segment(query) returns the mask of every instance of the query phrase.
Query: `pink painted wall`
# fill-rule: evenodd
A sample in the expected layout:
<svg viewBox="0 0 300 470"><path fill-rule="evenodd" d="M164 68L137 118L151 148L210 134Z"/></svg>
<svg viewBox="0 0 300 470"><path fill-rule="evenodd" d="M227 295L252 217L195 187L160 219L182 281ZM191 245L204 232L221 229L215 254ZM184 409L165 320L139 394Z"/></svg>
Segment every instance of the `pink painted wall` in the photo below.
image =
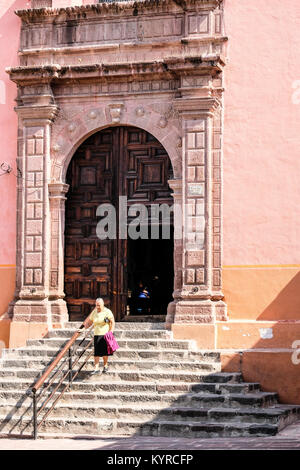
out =
<svg viewBox="0 0 300 470"><path fill-rule="evenodd" d="M300 264L300 219L299 215L300 199L299 183L300 179L300 95L293 86L297 85L300 92L300 0L225 0L225 30L228 37L228 63L225 68L226 89L225 94L224 176L224 265L263 265Z"/></svg>
<svg viewBox="0 0 300 470"><path fill-rule="evenodd" d="M300 219L298 213L300 204L300 134L299 130L300 114L300 36L299 32L300 16L300 0L225 0L225 30L228 37L228 62L225 68L224 159L223 257L224 273L224 291L231 318L271 319L294 318L293 304L295 312L300 312L300 306L292 299L298 299L300 288ZM20 28L20 21L13 11L17 9L30 8L30 2L25 0L0 0L0 121L1 147L0 164L4 161L10 164L16 173L17 118L13 109L15 105L16 88L5 72L5 67L17 65ZM1 212L0 233L1 244L0 255L0 317L5 311L14 289L16 185L16 177L11 174L0 177L0 208ZM54 7L93 2L86 0L53 0ZM240 273L233 271L242 265Z"/></svg>
<svg viewBox="0 0 300 470"><path fill-rule="evenodd" d="M14 111L16 92L16 86L9 80L9 76L5 71L6 67L13 66L18 64L18 57L20 22L19 18L14 14L14 10L22 8L28 8L30 3L23 0L1 0L0 3L0 105L0 122L1 144L0 164L6 162L11 165L16 173L17 124L17 117ZM0 176L0 208L1 212L0 233L1 244L0 255L0 266L4 264L15 264L15 250L16 190L16 177L12 174Z"/></svg>
<svg viewBox="0 0 300 470"><path fill-rule="evenodd" d="M15 9L28 8L31 3L25 0L0 0L0 133L1 143L0 164L5 162L13 168L13 173L7 174L0 176L0 238L1 242L0 255L0 317L7 310L8 304L13 297L15 280L16 224L16 160L17 138L17 117L14 111L16 92L16 86L9 80L9 76L5 71L6 67L18 65L18 55L20 28L20 20L14 13ZM7 342L8 330L9 326L7 322L1 322L0 327L0 346Z"/></svg>
<svg viewBox="0 0 300 470"><path fill-rule="evenodd" d="M0 140L1 144L0 165L5 162L13 168L13 172L16 173L17 125L17 117L14 111L16 92L16 87L10 80L4 68L18 64L17 54L19 43L20 20L14 13L14 9L28 8L30 3L23 0L0 0ZM9 346L10 322L1 318L6 311L9 303L13 298L15 283L16 222L16 176L11 173L0 176L0 237L1 243L0 254L0 356L2 348ZM4 172L0 168L0 175Z"/></svg>

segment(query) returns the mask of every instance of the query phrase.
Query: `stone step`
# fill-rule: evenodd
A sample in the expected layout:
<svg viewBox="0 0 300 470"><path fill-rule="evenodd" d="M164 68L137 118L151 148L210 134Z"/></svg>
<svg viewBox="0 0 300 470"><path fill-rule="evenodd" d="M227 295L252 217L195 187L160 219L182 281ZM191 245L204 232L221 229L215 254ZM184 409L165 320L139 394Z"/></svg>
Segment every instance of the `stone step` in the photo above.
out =
<svg viewBox="0 0 300 470"><path fill-rule="evenodd" d="M60 401L50 415L54 417L71 418L75 416L78 418L86 418L135 419L146 422L151 419L159 420L192 421L220 421L224 422L228 421L255 422L269 422L276 423L281 418L285 418L291 413L299 417L300 413L300 407L294 407L292 406L283 408L279 405L267 408L245 408L235 407L219 408L218 404L210 406L201 406L197 407L191 406L193 400L176 400L172 403L164 402L148 403L150 402L132 403L128 404L100 403L98 398L98 402L86 403L82 401L77 402L73 401L69 402L64 401ZM0 418L33 416L32 400L25 403L17 404L8 402L0 405ZM51 405L47 404L45 408L45 412L49 409Z"/></svg>
<svg viewBox="0 0 300 470"><path fill-rule="evenodd" d="M160 380L141 380L137 381L126 380L124 383L121 379L115 380L111 376L109 380L103 381L103 374L95 380L95 376L92 376L90 380L75 380L72 385L72 390L79 391L86 391L90 392L95 391L140 391L169 392L178 391L185 392L194 390L195 387L199 387L199 383L233 384L240 383L242 379L242 375L239 373L226 373L222 372L220 373L208 374L200 376L196 382L184 383L165 380L164 382ZM25 391L34 385L33 379L25 378L9 377L0 381L0 391L9 390L16 388ZM111 374L107 374L108 378Z"/></svg>
<svg viewBox="0 0 300 470"><path fill-rule="evenodd" d="M114 331L114 335L118 342L121 339L133 339L137 340L142 339L163 339L172 340L172 333L165 330L149 330L151 331L143 330L133 330L125 329L123 330L119 329ZM70 339L77 330L65 329L55 329L48 332L48 334L44 337L45 339L52 338L65 338ZM84 334L88 337L92 338L93 332L83 330L79 338L83 338Z"/></svg>
<svg viewBox="0 0 300 470"><path fill-rule="evenodd" d="M206 392L220 394L235 393L233 394L240 393L253 393L259 391L261 391L261 387L259 383L251 383L244 382L240 383L228 383L230 384L224 383L206 383L198 384L194 385L193 390L196 392Z"/></svg>
<svg viewBox="0 0 300 470"><path fill-rule="evenodd" d="M110 369L108 374L99 373L99 379L101 376L101 381L106 382L119 380L130 381L159 381L163 382L168 381L174 381L199 382L203 381L205 375L212 375L214 372L210 370L193 371L189 372L181 371L147 370L140 370L132 368L131 370L112 370ZM42 375L43 371L39 372L36 370L12 368L8 369L0 369L1 382L5 379L27 379L36 380ZM80 374L84 379L91 374L87 371L82 371Z"/></svg>
<svg viewBox="0 0 300 470"><path fill-rule="evenodd" d="M66 391L61 400L65 402L82 400L85 404L90 401L97 403L99 400L103 403L119 405L129 403L172 403L181 397L184 391L175 389L172 393L167 391L161 393L153 388L148 387L149 390L136 391L136 387L134 387L133 391L128 391L128 386L125 392L119 389L116 391L109 391L109 393L103 393L99 396L99 392L81 390L75 391L73 387L70 391ZM32 402L32 394L29 389L28 394L24 394L24 390L18 390L12 389L10 390L0 390L0 404L13 404L16 402L22 403ZM253 384L248 384L248 390L241 391L233 389L232 393L253 393L253 390L249 387ZM216 393L210 390L209 393L220 394L220 390ZM186 395L191 394L190 390L186 390ZM58 398L59 392L56 392L54 396ZM191 391L195 392L195 386L194 386ZM100 392L107 392L107 390L100 390ZM203 392L208 392L207 390L203 390ZM260 391L258 388L256 392ZM225 385L223 386L230 387Z"/></svg>
<svg viewBox="0 0 300 470"><path fill-rule="evenodd" d="M149 322L149 318L147 322L131 322L133 321L116 322L116 329L119 330L133 330L131 329L138 330L159 330L166 331L164 323L153 322ZM64 328L70 329L74 329L74 330L78 328L82 325L82 322L67 322L64 324Z"/></svg>
<svg viewBox="0 0 300 470"><path fill-rule="evenodd" d="M278 393L262 392L258 383L243 383L242 373L221 373L220 351L198 351L194 340L174 340L170 331L165 330L165 324L145 321L117 323L115 332L120 348L109 360L109 374L101 374L91 374L94 366L92 357L59 401L39 431L39 435L64 435L70 433L83 435L116 436L149 435L153 436L206 437L258 436L276 435L278 430L300 418L300 406L278 404ZM27 347L4 350L0 364L0 409L1 433L32 433L32 386L82 323L69 322L64 328L50 330L46 338L27 341ZM75 348L82 343L73 357L73 361L93 337L91 330L85 339L83 333L76 342ZM55 382L43 396L43 386L37 394L39 408L52 390L56 387ZM45 411L51 407L53 400L45 405ZM59 397L62 386L55 394L55 398ZM88 351L93 353L93 343ZM70 384L66 378L63 386ZM68 365L66 360L65 372Z"/></svg>
<svg viewBox="0 0 300 470"><path fill-rule="evenodd" d="M204 438L231 437L263 437L276 435L280 428L278 424L243 423L201 422L184 423L169 421L154 421L142 424L137 421L130 420L126 422L119 420L114 426L111 422L111 427L107 431L108 434L112 434L117 433L124 436L140 435L144 436L167 437ZM109 427L109 419L102 424Z"/></svg>
<svg viewBox="0 0 300 470"><path fill-rule="evenodd" d="M214 363L220 361L220 353L217 353L209 351L192 351L181 349L164 349L159 351L145 350L141 349L136 351L120 348L119 348L116 354L110 358L110 362L114 362L117 357L124 359L138 360L153 359L158 361L165 360L187 360L197 362L203 361L207 363L209 362ZM12 350L6 349L3 353L2 359L0 361L0 367L4 362L4 361L13 359L18 361L22 358L42 358L53 358L58 354L58 349L50 348L37 349L32 347L27 348L11 349ZM78 352L81 350L79 347Z"/></svg>
<svg viewBox="0 0 300 470"><path fill-rule="evenodd" d="M205 372L208 371L213 372L217 372L221 370L221 366L220 363L208 363L200 362L178 361L174 362L166 361L133 361L126 361L113 357L109 362L109 371L128 370L144 370L142 371L151 370L162 371L166 370L171 371L171 370L178 371L180 368L186 372L199 371ZM46 359L42 357L35 357L34 359L24 360L25 359L19 360L16 364L16 361L12 359L3 361L0 371L0 377L1 375L1 371L13 369L19 370L36 370L34 371L45 370L51 364L52 360ZM94 360L91 358L84 367L84 370L93 371L94 369ZM82 360L78 362L82 365ZM76 357L72 359L75 361Z"/></svg>
<svg viewBox="0 0 300 470"><path fill-rule="evenodd" d="M147 339L122 339L118 340L119 347L132 350L147 349L155 348L155 350L166 349L185 349L190 350L193 346L193 342L189 340L178 340L174 341L165 339L155 339L151 340ZM27 340L27 346L30 347L41 348L46 347L57 348L57 350L65 345L68 342L64 339L60 338L45 338L41 339ZM84 339L82 343L83 347L89 344L90 339ZM75 344L79 344L81 341L81 339L77 339Z"/></svg>
<svg viewBox="0 0 300 470"><path fill-rule="evenodd" d="M276 399L272 394L262 393L256 396L250 395L241 400L242 395L227 395L225 401L223 396L219 395L203 394L195 394L191 394L172 396L160 396L161 400L151 401L147 400L142 396L142 401L138 402L116 403L107 402L103 403L101 397L93 401L87 401L82 399L76 401L65 395L64 400L59 401L50 416L71 418L74 416L78 417L94 418L127 419L133 418L145 421L151 419L157 419L161 418L169 420L172 419L190 420L209 419L208 410L217 408L221 420L225 421L228 417L233 420L233 413L226 411L229 409L240 410L244 409L249 413L244 415L251 420L250 412L260 409L262 413L268 410L272 406L278 405ZM4 417L8 416L12 417L32 415L32 400L28 399L16 403L11 400L0 403L0 416ZM38 402L38 408L42 405L47 396L43 396ZM51 403L47 403L45 411L51 407ZM115 401L119 399L115 397Z"/></svg>
<svg viewBox="0 0 300 470"><path fill-rule="evenodd" d="M165 324L166 316L167 315L130 315L132 316L127 316L119 323L123 322L134 323L148 323L148 322L160 324Z"/></svg>
<svg viewBox="0 0 300 470"><path fill-rule="evenodd" d="M53 432L55 436L63 435L67 432L76 435L92 435L109 437L142 435L147 436L202 438L227 437L259 437L274 436L280 429L280 424L247 423L237 422L212 422L208 421L180 422L172 421L154 420L144 423L134 419L129 420L101 418L64 418L49 416L39 429L39 436L43 438L43 433L47 433L49 437ZM23 437L32 435L33 430L32 419L28 418L9 418L5 417L2 421L1 434L7 433L12 434L22 433Z"/></svg>

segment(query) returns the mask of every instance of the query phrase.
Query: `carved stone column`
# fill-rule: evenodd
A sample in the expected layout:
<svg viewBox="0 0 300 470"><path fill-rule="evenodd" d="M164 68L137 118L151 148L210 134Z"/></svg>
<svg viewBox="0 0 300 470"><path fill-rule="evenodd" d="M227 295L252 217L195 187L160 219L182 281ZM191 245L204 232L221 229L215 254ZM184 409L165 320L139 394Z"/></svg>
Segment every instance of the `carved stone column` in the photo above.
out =
<svg viewBox="0 0 300 470"><path fill-rule="evenodd" d="M221 104L217 98L205 97L203 98L181 99L176 100L175 105L182 118L183 150L182 160L183 170L183 182L182 197L183 219L182 268L182 280L181 293L177 288L177 299L174 318L174 323L214 323L217 318L226 317L226 306L222 300L221 283L219 274L221 269L221 258L220 223L221 217L217 217L217 208L220 212L220 200L214 199L215 191L213 175L213 119ZM218 228L219 232L217 257L214 248L214 232Z"/></svg>
<svg viewBox="0 0 300 470"><path fill-rule="evenodd" d="M50 234L50 218L48 188L48 182L50 175L50 139L51 125L57 113L57 106L53 104L45 105L18 106L16 110L18 117L18 152L17 163L20 173L18 180L17 223L17 250L16 275L17 279L15 297L10 306L9 312L12 317L13 321L25 321L51 323L51 306L49 300L49 270L50 266L49 249L51 241Z"/></svg>
<svg viewBox="0 0 300 470"><path fill-rule="evenodd" d="M64 238L65 216L65 195L69 189L69 185L62 183L51 183L48 185L49 191L51 223L51 228L50 232L51 236L50 257L50 274L49 297L51 303L52 323L63 323L68 320L68 312L66 302L63 300L65 296L64 291Z"/></svg>
<svg viewBox="0 0 300 470"><path fill-rule="evenodd" d="M168 181L170 187L173 191L172 195L174 200L174 252L173 250L174 258L174 288L173 295L174 301L168 305L166 321L166 328L170 329L171 325L174 321L177 301L181 298L182 281L183 259L182 255L183 249L183 242L182 238L183 232L182 213L183 215L182 198L182 179L175 179Z"/></svg>

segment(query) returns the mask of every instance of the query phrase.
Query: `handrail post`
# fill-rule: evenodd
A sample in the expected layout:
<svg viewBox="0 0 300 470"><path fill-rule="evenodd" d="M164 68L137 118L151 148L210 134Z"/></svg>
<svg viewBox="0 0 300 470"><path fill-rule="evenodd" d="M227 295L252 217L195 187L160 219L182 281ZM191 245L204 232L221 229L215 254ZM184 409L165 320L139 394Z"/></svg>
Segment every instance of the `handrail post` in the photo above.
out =
<svg viewBox="0 0 300 470"><path fill-rule="evenodd" d="M36 396L36 392L37 391L33 390L33 437L36 441L37 437L37 409Z"/></svg>
<svg viewBox="0 0 300 470"><path fill-rule="evenodd" d="M68 351L69 359L69 381L71 385L72 382L72 375L73 377L72 368L72 347L70 347Z"/></svg>

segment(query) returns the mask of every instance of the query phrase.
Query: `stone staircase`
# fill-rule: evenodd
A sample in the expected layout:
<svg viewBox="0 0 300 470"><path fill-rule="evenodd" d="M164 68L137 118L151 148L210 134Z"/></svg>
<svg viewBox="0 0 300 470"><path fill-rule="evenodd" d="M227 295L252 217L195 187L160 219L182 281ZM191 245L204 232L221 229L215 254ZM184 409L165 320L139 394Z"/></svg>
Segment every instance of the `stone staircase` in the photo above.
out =
<svg viewBox="0 0 300 470"><path fill-rule="evenodd" d="M222 373L219 353L212 351L197 351L192 341L172 339L170 332L165 330L162 323L139 323L121 322L116 324L115 335L121 348L109 360L109 374L90 375L93 368L93 357L72 384L72 388L59 401L39 431L39 437L69 437L73 435L124 436L141 435L154 436L205 437L269 436L274 435L280 430L300 418L300 406L278 404L277 393L262 392L258 383L244 383L240 373ZM43 339L29 340L24 348L4 350L0 364L0 434L28 436L32 434L32 402L31 387L81 323L68 323L64 329L53 330Z"/></svg>

